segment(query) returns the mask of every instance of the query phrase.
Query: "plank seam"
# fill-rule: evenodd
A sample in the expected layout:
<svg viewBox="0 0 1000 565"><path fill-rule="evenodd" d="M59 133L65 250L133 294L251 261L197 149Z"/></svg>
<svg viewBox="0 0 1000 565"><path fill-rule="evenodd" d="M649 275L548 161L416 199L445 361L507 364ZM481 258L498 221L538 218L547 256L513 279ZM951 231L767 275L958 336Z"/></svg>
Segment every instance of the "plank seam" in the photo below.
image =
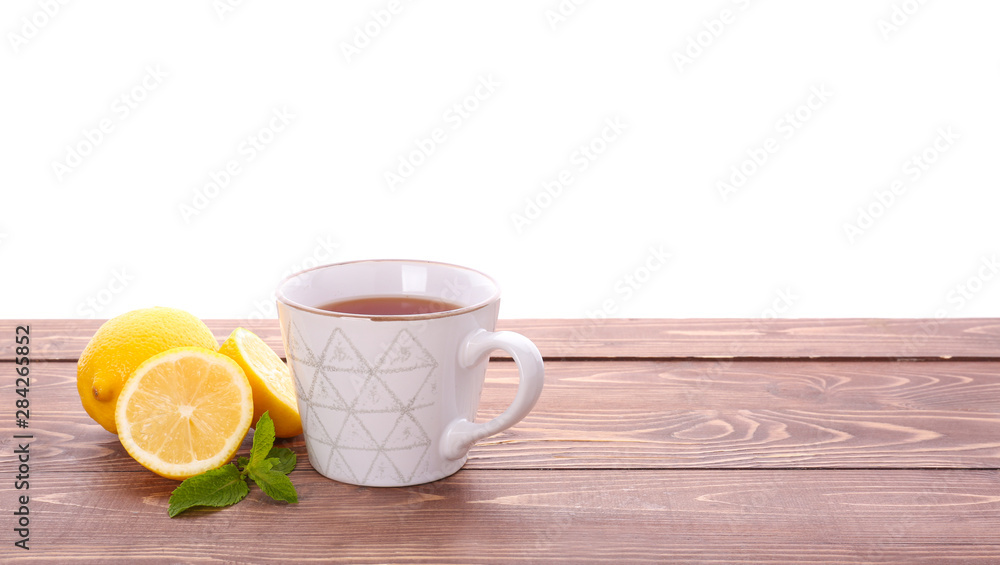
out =
<svg viewBox="0 0 1000 565"><path fill-rule="evenodd" d="M866 356L753 356L730 357L710 356L630 356L626 357L578 356L542 357L545 362L688 362L720 362L724 363L771 362L813 362L841 362L845 363L870 362L964 362L995 363L1000 362L1000 357L972 356L928 356L924 357ZM33 356L32 361L51 363L77 363L79 359L57 358L48 358ZM492 362L513 362L511 357L490 357ZM0 359L0 363L13 363L13 359Z"/></svg>

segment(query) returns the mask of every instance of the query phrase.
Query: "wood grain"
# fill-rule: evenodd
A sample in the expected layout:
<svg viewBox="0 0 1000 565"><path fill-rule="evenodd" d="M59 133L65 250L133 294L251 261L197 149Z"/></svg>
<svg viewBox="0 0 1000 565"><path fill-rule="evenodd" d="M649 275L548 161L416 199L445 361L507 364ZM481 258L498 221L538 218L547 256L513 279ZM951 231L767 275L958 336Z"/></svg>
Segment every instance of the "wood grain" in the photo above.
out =
<svg viewBox="0 0 1000 565"><path fill-rule="evenodd" d="M544 393L532 413L514 428L484 441L471 452L469 469L621 468L949 468L1000 469L1000 364L983 362L737 362L675 361L564 362L548 363ZM57 362L33 364L32 425L39 435L37 459L55 468L85 471L136 466L113 436L91 421L82 408L75 387L75 365ZM480 421L497 416L515 395L517 375L512 363L492 362L480 408ZM12 409L5 407L0 412L0 442L14 434ZM13 381L0 382L0 394L10 398ZM301 437L288 445L305 454Z"/></svg>
<svg viewBox="0 0 1000 565"><path fill-rule="evenodd" d="M928 563L949 562L996 563L1000 556L996 527L1000 520L1000 497L996 472L907 470L874 473L862 471L491 471L463 470L448 479L422 486L394 489L361 488L329 481L307 468L291 473L301 498L295 507L269 501L254 489L247 500L223 510L197 510L172 520L166 514L167 498L176 483L145 472L75 473L57 479L44 473L32 484L33 548L30 552L5 552L4 562L108 562L261 563L281 560L361 563L425 561L475 563L527 562L692 563Z"/></svg>
<svg viewBox="0 0 1000 565"><path fill-rule="evenodd" d="M690 319L526 320L499 320L499 328L523 333L534 341L546 358L856 358L973 358L1000 359L1000 318L978 319L858 319L694 320ZM103 320L0 320L0 361L13 359L13 331L17 325L30 323L35 339L32 354L36 359L75 361ZM283 351L277 320L206 320L220 342L240 324L257 333L283 356Z"/></svg>
<svg viewBox="0 0 1000 565"><path fill-rule="evenodd" d="M396 489L362 488L327 480L311 469L302 437L277 442L300 453L299 467L292 475L302 502L294 507L268 500L255 487L248 499L229 509L195 511L172 520L165 515L168 496L177 483L151 474L128 456L116 438L91 421L80 404L75 385L76 358L100 321L32 320L30 429L14 428L13 320L0 323L0 372L9 377L0 379L0 529L8 531L0 558L3 563L264 563L283 562L584 563L1000 563L1000 320L922 320L615 320L597 324L567 320L512 320L500 325L532 337L546 356L546 387L533 413L513 428L477 445L460 473L432 484ZM12 549L12 518L15 433L31 433L31 552ZM514 396L518 378L512 362L491 362L479 414L481 421L499 414ZM281 351L277 322L266 321L250 327ZM207 322L221 340L240 323L219 319Z"/></svg>

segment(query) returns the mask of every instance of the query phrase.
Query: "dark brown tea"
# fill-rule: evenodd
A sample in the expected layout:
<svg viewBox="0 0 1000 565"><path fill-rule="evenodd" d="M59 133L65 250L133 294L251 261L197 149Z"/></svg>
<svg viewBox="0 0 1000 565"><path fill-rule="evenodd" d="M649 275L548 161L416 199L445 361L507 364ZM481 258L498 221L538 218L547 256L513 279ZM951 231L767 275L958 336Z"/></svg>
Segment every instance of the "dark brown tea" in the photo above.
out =
<svg viewBox="0 0 1000 565"><path fill-rule="evenodd" d="M431 314L462 308L461 306L440 300L420 297L398 296L372 296L336 301L316 307L320 309L333 312L373 316Z"/></svg>

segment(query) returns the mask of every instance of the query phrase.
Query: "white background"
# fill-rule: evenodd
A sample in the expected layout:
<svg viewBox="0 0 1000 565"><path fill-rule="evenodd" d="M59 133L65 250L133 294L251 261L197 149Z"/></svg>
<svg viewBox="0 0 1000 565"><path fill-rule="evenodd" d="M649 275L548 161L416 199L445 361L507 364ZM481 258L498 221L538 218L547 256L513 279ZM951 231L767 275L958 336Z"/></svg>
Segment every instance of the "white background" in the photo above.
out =
<svg viewBox="0 0 1000 565"><path fill-rule="evenodd" d="M247 0L224 12L224 0L162 2L4 0L0 13L0 318L108 317L131 309L161 304L182 308L208 319L273 317L272 290L283 274L320 262L387 257L422 258L470 265L496 277L504 290L503 317L847 317L998 316L1000 287L990 264L999 251L997 171L1000 123L1000 3L990 0L711 1L707 2L615 1L401 2L393 15L388 1L285 3ZM392 184L385 176L439 128L439 141L408 177ZM232 160L241 170L219 189L206 187ZM564 171L573 180L552 198L542 187ZM752 173L740 187L719 188L741 166ZM860 207L876 214L850 235L844 225L858 223ZM745 161L767 144L774 150L761 165ZM270 141L250 158L245 145L252 136ZM96 144L87 140L102 123L111 128ZM471 109L460 122L451 107L464 103ZM920 170L910 159L926 154L933 162ZM270 121L275 111L291 114L287 125ZM605 129L608 119L625 125L620 135ZM581 144L601 153L581 162ZM798 128L789 128L786 114L799 112ZM66 156L72 147L85 154L78 163ZM662 264L650 249L670 253Z"/></svg>

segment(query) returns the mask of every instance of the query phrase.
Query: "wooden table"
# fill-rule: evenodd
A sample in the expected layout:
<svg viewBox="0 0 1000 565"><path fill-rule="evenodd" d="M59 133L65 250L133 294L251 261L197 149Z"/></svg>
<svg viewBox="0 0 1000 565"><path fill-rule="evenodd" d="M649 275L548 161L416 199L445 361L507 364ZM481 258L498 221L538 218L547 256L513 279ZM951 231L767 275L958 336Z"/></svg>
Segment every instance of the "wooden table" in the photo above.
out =
<svg viewBox="0 0 1000 565"><path fill-rule="evenodd" d="M390 489L356 487L324 479L310 468L301 437L283 442L301 455L292 477L301 498L298 506L272 502L255 489L240 505L220 510L197 510L169 520L166 500L177 483L154 475L130 459L115 437L86 417L75 388L75 361L99 321L0 321L0 522L1 562L312 562L607 562L1000 563L1000 320L520 320L500 323L533 338L547 359L545 391L531 416L513 428L475 447L465 468L452 477L424 486ZM30 428L15 428L14 327L29 324L31 329ZM490 364L480 417L495 416L512 399L517 379L512 362L501 359ZM15 491L17 434L30 433L30 490ZM30 494L30 551L14 547L18 495ZM282 353L277 324L273 321L251 327ZM238 324L232 320L208 322L221 340Z"/></svg>

